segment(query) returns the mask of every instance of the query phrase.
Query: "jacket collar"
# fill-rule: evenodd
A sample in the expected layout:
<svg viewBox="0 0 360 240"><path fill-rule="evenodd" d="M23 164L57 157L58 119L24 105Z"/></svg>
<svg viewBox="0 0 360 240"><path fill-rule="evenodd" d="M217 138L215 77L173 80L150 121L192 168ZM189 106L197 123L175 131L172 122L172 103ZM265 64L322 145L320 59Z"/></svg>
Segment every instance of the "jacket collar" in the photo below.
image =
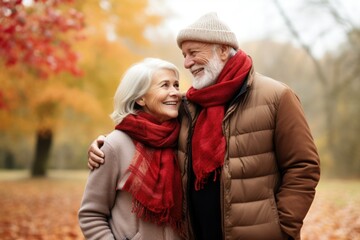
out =
<svg viewBox="0 0 360 240"><path fill-rule="evenodd" d="M254 78L255 73L254 68L255 67L251 67L250 71L249 72L247 77L241 87L238 93L232 100L229 104L228 107L232 106L237 100L240 96L244 94L252 85Z"/></svg>

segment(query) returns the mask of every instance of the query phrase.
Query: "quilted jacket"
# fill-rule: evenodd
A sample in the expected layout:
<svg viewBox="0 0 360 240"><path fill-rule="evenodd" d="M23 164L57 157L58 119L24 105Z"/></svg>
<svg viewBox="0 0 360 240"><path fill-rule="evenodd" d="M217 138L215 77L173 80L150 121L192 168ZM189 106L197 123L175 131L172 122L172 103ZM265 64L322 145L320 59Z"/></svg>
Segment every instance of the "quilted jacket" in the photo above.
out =
<svg viewBox="0 0 360 240"><path fill-rule="evenodd" d="M227 107L222 125L227 145L220 181L220 193L223 239L256 240L300 239L300 231L305 217L313 200L320 175L320 160L307 122L300 101L296 95L289 87L282 83L257 73L252 69L238 94ZM183 209L188 221L188 239L194 239L193 230L191 226L191 218L187 206L189 186L188 175L191 170L191 137L200 107L183 99L183 105L181 111L182 126L179 138L179 149L178 156L181 169L185 199Z"/></svg>

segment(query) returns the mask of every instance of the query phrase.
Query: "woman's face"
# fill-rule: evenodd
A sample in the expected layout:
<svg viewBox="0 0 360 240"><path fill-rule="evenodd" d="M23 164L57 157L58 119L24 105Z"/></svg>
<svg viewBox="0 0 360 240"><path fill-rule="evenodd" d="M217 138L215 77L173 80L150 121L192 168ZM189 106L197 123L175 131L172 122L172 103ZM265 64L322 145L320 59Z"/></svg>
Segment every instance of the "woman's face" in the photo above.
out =
<svg viewBox="0 0 360 240"><path fill-rule="evenodd" d="M154 116L159 122L163 122L178 116L178 111L180 104L181 96L179 90L179 81L174 72L174 71L166 69L161 69L154 73L153 76L150 87L147 93L139 100L136 102L141 106L142 106L144 111Z"/></svg>

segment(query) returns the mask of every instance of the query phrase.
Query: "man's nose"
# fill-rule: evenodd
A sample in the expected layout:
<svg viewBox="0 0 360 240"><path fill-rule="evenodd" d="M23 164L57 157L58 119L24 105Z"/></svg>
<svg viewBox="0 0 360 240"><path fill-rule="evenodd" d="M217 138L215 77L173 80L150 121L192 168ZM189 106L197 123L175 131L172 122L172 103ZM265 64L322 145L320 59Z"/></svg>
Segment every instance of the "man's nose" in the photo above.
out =
<svg viewBox="0 0 360 240"><path fill-rule="evenodd" d="M191 67L194 63L193 59L191 57L187 56L184 58L184 67L187 69L191 68Z"/></svg>

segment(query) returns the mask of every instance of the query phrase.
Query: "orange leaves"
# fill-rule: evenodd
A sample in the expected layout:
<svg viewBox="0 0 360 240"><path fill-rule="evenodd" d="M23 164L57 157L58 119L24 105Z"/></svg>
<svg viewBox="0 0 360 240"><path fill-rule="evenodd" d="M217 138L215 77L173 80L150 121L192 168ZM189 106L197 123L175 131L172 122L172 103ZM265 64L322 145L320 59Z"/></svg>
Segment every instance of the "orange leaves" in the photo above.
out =
<svg viewBox="0 0 360 240"><path fill-rule="evenodd" d="M304 227L302 232L303 240L323 239L328 240L360 240L360 209L359 205L351 201L347 205L343 207L336 206L327 199L325 199L320 196L315 200L308 216L304 222ZM342 190L336 190L340 192Z"/></svg>
<svg viewBox="0 0 360 240"><path fill-rule="evenodd" d="M51 172L51 178L45 179L19 179L14 177L12 173L6 172L0 172L0 239L5 240L11 240L15 239L20 240L73 240L84 239L78 224L77 214L81 201L87 175L87 171L60 171L62 172ZM315 200L305 220L301 235L303 240L360 240L360 198L359 189L360 181L331 181L323 180L318 188ZM14 180L4 180L5 178ZM357 189L354 193L353 189Z"/></svg>
<svg viewBox="0 0 360 240"><path fill-rule="evenodd" d="M77 213L80 203L84 185L84 181L77 181L73 184L72 180L26 179L22 180L1 182L0 187L0 239L7 240L17 239L30 240L36 239L40 240L77 239L84 239L78 224L77 217Z"/></svg>
<svg viewBox="0 0 360 240"><path fill-rule="evenodd" d="M61 84L53 83L42 88L39 95L33 96L33 99L31 101L33 108L34 108L40 124L43 127L48 127L54 125L54 121L59 121L59 116L63 111L65 109L70 109L88 116L94 119L98 117L103 115L101 107L99 103L95 98L95 97L82 90L65 86Z"/></svg>
<svg viewBox="0 0 360 240"><path fill-rule="evenodd" d="M34 83L31 85L32 89L29 89L26 104L27 118L28 122L26 124L35 127L39 130L42 129L51 129L55 131L57 127L67 123L73 124L74 121L78 121L85 118L90 121L99 122L99 118L101 119L106 115L103 111L99 101L92 95L87 92L77 88L64 85L60 80L49 79L48 81Z"/></svg>
<svg viewBox="0 0 360 240"><path fill-rule="evenodd" d="M317 194L308 214L304 221L304 226L302 232L302 240L308 240L320 239L329 240L360 240L360 194L359 190L360 182L359 180L331 180L327 179L321 181L317 189Z"/></svg>

